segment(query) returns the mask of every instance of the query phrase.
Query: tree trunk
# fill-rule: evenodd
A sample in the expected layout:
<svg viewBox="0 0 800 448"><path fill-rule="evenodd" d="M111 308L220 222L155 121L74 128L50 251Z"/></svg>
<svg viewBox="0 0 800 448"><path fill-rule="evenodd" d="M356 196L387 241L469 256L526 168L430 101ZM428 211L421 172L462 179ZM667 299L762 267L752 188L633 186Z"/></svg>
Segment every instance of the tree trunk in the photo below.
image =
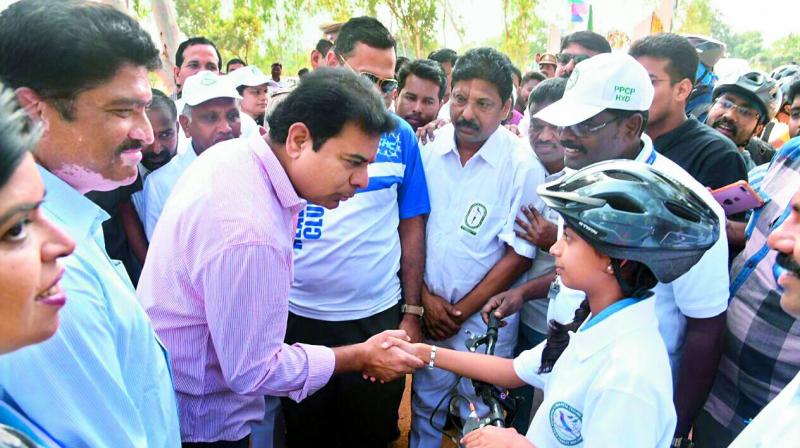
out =
<svg viewBox="0 0 800 448"><path fill-rule="evenodd" d="M160 39L156 41L160 48L161 52L162 67L157 74L169 91L164 93L170 94L174 92L176 88L173 72L175 57L178 46L182 40L181 34L176 21L176 14L174 4L172 0L151 0L151 5L154 22L158 31Z"/></svg>

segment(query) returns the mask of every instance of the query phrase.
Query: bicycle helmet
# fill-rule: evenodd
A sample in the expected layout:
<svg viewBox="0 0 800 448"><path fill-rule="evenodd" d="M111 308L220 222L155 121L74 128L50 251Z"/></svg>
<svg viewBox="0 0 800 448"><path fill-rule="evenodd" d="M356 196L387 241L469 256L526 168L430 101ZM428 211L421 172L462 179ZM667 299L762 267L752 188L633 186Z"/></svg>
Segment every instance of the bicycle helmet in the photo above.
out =
<svg viewBox="0 0 800 448"><path fill-rule="evenodd" d="M558 180L538 186L538 194L546 204L561 215L566 223L591 245L611 258L637 261L648 267L659 281L665 283L671 282L688 271L719 238L720 226L718 217L708 204L689 188L645 164L628 160L612 160L593 164Z"/></svg>
<svg viewBox="0 0 800 448"><path fill-rule="evenodd" d="M687 35L685 36L696 50L700 61L709 68L713 68L720 59L725 55L726 45L720 41L712 38L700 35Z"/></svg>
<svg viewBox="0 0 800 448"><path fill-rule="evenodd" d="M729 79L717 85L713 92L713 100L727 92L737 93L755 101L759 107L762 123L767 123L775 116L781 104L781 91L778 87L777 83L765 73L756 71L752 71L739 75L735 75Z"/></svg>
<svg viewBox="0 0 800 448"><path fill-rule="evenodd" d="M800 66L793 64L788 64L779 67L775 69L770 73L770 77L776 81L780 81L785 78L792 78L799 74L800 74Z"/></svg>

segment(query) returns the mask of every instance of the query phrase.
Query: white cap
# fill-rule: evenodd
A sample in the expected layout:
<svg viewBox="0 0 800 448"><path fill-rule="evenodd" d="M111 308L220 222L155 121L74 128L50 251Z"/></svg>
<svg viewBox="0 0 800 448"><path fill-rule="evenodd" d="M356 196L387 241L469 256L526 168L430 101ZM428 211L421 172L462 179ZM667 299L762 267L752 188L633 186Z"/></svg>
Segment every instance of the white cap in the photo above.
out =
<svg viewBox="0 0 800 448"><path fill-rule="evenodd" d="M181 97L188 106L196 106L209 100L217 98L225 98L242 99L235 88L228 80L221 76L209 71L200 71L186 80L183 88Z"/></svg>
<svg viewBox="0 0 800 448"><path fill-rule="evenodd" d="M267 84L270 80L257 66L252 65L250 66L241 67L228 74L230 81L234 87L246 86L251 87Z"/></svg>
<svg viewBox="0 0 800 448"><path fill-rule="evenodd" d="M648 111L654 96L654 89L648 73L642 65L626 53L602 53L585 60L576 65L566 84L565 92L562 98L538 112L535 117L555 126L570 126L584 121L607 109L615 109L635 111Z"/></svg>

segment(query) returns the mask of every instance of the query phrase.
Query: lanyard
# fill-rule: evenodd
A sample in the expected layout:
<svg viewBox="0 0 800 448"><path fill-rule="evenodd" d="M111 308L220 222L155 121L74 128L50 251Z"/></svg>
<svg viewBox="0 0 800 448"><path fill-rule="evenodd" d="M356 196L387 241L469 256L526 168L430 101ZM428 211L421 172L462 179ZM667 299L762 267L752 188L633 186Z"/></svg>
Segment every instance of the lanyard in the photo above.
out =
<svg viewBox="0 0 800 448"><path fill-rule="evenodd" d="M608 306L595 316L591 316L586 324L579 329L579 331L584 331L601 322L613 314L636 303L643 299L629 298L624 298Z"/></svg>

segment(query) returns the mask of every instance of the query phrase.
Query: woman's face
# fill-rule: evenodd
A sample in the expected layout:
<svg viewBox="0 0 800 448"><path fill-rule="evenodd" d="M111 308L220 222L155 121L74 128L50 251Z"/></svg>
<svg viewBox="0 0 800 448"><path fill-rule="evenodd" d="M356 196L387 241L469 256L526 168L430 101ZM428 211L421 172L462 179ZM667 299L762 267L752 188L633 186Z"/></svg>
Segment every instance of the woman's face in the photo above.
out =
<svg viewBox="0 0 800 448"><path fill-rule="evenodd" d="M43 216L40 206L44 198L44 187L31 154L26 154L9 181L0 190L0 353L6 353L28 345L40 342L52 336L58 327L58 310L65 304L66 296L57 284L64 270L58 263L58 258L68 255L74 250L74 241Z"/></svg>
<svg viewBox="0 0 800 448"><path fill-rule="evenodd" d="M556 273L560 276L563 284L570 288L587 292L594 291L605 277L610 263L610 259L596 250L577 234L572 228L565 226L562 237L550 248L550 254L554 256L555 260Z"/></svg>
<svg viewBox="0 0 800 448"><path fill-rule="evenodd" d="M268 88L266 84L252 87L244 87L241 102L241 109L255 119L264 114L266 110L268 101Z"/></svg>

